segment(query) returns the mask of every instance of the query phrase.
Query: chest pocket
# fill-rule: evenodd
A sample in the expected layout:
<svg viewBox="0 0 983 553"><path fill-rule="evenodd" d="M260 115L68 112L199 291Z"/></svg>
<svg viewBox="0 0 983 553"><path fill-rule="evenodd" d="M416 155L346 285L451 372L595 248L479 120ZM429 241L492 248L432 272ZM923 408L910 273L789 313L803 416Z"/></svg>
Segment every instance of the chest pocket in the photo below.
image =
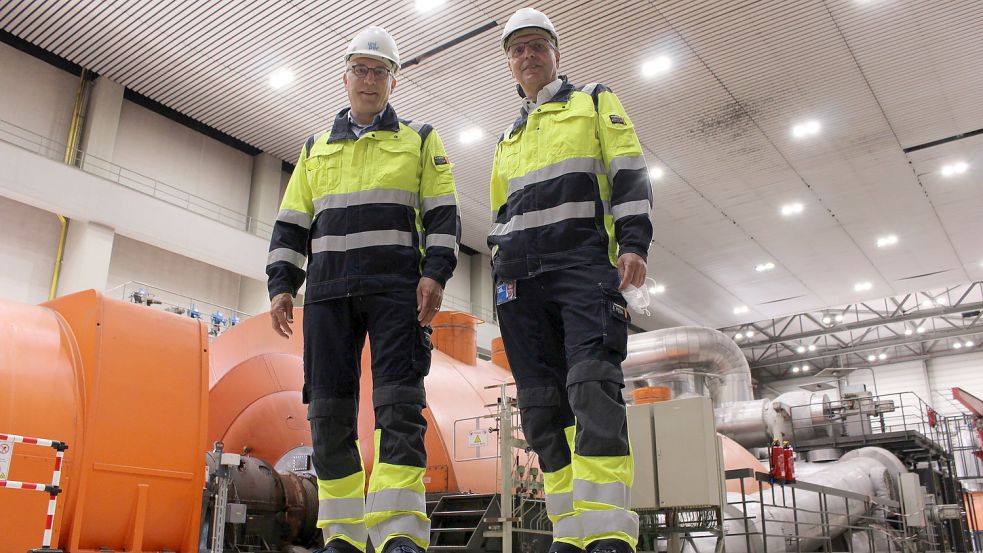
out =
<svg viewBox="0 0 983 553"><path fill-rule="evenodd" d="M315 198L323 196L328 193L336 192L343 180L343 169L344 145L340 143L333 144L318 144L313 146L306 162L307 177Z"/></svg>
<svg viewBox="0 0 983 553"><path fill-rule="evenodd" d="M419 184L421 167L420 160L420 146L409 141L394 139L377 141L377 154L372 162L373 166L371 170L372 176L370 186L379 187L410 189L415 185L418 190Z"/></svg>
<svg viewBox="0 0 983 553"><path fill-rule="evenodd" d="M505 180L510 180L518 176L522 173L520 166L521 141L522 131L513 134L511 137L505 137L500 144L501 157L502 161L499 167L500 175Z"/></svg>
<svg viewBox="0 0 983 553"><path fill-rule="evenodd" d="M571 157L597 157L600 151L595 122L596 113L591 100L586 102L571 102L567 104L561 104L546 105L552 108L554 105L560 109L545 111L541 115L540 130L549 145L548 150L551 159L565 159Z"/></svg>

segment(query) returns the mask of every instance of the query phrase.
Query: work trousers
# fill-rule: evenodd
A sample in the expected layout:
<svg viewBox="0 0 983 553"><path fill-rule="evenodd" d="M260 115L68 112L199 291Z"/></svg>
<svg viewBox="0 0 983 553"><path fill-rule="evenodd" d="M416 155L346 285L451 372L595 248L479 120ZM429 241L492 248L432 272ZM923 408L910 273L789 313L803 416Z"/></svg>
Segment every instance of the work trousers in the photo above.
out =
<svg viewBox="0 0 983 553"><path fill-rule="evenodd" d="M515 282L515 299L496 305L507 357L516 382L523 435L537 454L544 477L547 513L554 526L553 551L600 550L632 551L637 544L638 516L627 508L635 468L628 441L626 408L621 391L624 385L621 363L626 355L628 314L624 298L618 291L619 277L615 268L607 264L578 266L547 272Z"/></svg>
<svg viewBox="0 0 983 553"><path fill-rule="evenodd" d="M313 464L317 475L319 504L318 527L322 528L325 543L350 552L365 551L368 538L378 552L392 538L406 537L425 550L429 544L430 523L426 511L423 477L427 465L424 438L426 423L421 411L425 404L424 376L429 372L431 354L430 327L421 328L417 321L415 290L408 290L324 300L304 306L304 396L313 438ZM373 469L366 496L365 474L358 443L357 426L361 356L367 334L370 342L375 420Z"/></svg>

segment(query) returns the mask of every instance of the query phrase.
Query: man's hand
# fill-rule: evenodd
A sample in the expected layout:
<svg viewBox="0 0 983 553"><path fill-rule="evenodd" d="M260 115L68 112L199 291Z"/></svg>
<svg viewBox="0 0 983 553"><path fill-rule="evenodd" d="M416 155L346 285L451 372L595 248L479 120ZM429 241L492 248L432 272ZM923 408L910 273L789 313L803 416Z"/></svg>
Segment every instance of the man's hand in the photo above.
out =
<svg viewBox="0 0 983 553"><path fill-rule="evenodd" d="M442 286L436 281L428 277L422 277L419 282L416 292L418 319L420 326L423 327L430 323L439 310L442 302L443 290Z"/></svg>
<svg viewBox="0 0 983 553"><path fill-rule="evenodd" d="M639 288L643 286L645 282L647 266L642 257L634 253L625 253L618 258L617 267L621 281L619 287L619 291L623 291L629 284Z"/></svg>
<svg viewBox="0 0 983 553"><path fill-rule="evenodd" d="M280 293L272 298L270 312L273 329L281 336L285 338L292 336L292 330L289 324L293 323L293 296L289 293Z"/></svg>

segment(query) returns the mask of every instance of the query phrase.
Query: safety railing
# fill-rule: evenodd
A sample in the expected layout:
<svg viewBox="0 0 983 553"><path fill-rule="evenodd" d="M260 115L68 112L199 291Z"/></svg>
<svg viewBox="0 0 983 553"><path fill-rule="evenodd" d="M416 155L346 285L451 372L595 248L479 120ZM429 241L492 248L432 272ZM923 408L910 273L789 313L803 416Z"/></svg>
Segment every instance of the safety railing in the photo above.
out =
<svg viewBox="0 0 983 553"><path fill-rule="evenodd" d="M62 490L60 484L64 453L69 448L65 442L55 440L22 436L10 434L0 434L0 488L17 489L42 492L49 495L48 507L45 516L45 522L41 548L32 550L31 553L40 553L44 552L55 553L61 551L51 548L53 527L57 504L57 499ZM13 447L17 443L53 448L56 452L52 478L50 483L34 483L15 481L7 479L11 470Z"/></svg>
<svg viewBox="0 0 983 553"><path fill-rule="evenodd" d="M267 239L272 236L272 225L218 203L190 193L177 187L131 170L78 149L76 159L76 167L86 172L149 196L179 207L230 227ZM64 144L0 119L0 140L50 159L60 161L64 159L66 148Z"/></svg>
<svg viewBox="0 0 983 553"><path fill-rule="evenodd" d="M235 326L252 315L231 308L196 299L186 295L137 281L131 281L109 289L105 292L106 296L117 298L130 302L156 308L179 315L202 320L208 328L210 337L214 337Z"/></svg>

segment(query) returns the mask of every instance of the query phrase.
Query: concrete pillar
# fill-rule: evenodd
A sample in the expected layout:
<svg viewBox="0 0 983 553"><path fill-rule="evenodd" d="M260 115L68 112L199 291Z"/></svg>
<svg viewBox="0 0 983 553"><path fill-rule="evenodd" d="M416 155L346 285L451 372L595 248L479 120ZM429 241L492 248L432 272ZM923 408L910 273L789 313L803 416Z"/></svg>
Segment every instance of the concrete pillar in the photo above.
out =
<svg viewBox="0 0 983 553"><path fill-rule="evenodd" d="M114 229L98 223L72 220L69 225L66 239L64 255L56 294L60 296L84 290L94 289L100 292L104 291L107 285L115 235Z"/></svg>
<svg viewBox="0 0 983 553"><path fill-rule="evenodd" d="M86 157L82 160L84 169L92 173L110 178L114 172L108 163L113 161L125 87L104 77L98 77L94 83L84 124L82 147Z"/></svg>
<svg viewBox="0 0 983 553"><path fill-rule="evenodd" d="M257 220L260 228L268 230L267 225L272 225L276 218L279 208L281 198L282 162L268 153L260 153L254 157L248 211L250 219L250 232L257 227Z"/></svg>

